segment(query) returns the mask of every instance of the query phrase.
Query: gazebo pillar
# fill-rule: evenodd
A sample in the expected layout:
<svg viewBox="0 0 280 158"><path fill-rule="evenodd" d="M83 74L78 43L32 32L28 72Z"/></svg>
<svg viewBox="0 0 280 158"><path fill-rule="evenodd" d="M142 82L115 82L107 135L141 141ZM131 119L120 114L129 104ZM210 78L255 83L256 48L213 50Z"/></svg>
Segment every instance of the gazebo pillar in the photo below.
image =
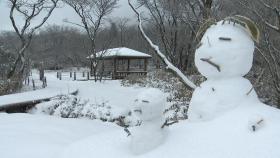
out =
<svg viewBox="0 0 280 158"><path fill-rule="evenodd" d="M148 60L146 57L144 60L144 71L146 71L147 72Z"/></svg>
<svg viewBox="0 0 280 158"><path fill-rule="evenodd" d="M130 69L130 59L127 59L127 70L129 73Z"/></svg>
<svg viewBox="0 0 280 158"><path fill-rule="evenodd" d="M113 67L114 71L113 69L112 79L116 79L117 65L117 58L115 58L117 57L113 58L113 65L114 69Z"/></svg>

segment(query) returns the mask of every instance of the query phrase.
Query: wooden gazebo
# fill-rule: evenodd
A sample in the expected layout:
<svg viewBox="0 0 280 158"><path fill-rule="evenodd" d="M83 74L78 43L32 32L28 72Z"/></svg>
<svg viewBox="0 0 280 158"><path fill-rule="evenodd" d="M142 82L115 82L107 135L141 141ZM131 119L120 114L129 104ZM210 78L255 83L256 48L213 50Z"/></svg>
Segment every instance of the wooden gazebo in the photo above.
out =
<svg viewBox="0 0 280 158"><path fill-rule="evenodd" d="M104 73L107 77L109 75L114 79L122 79L131 74L134 74L140 76L144 76L147 74L148 58L149 60L152 56L141 52L124 47L120 47L122 48L116 48L104 50L97 53L96 56L99 61L98 64L98 73L102 73L104 76ZM89 56L92 57L93 55Z"/></svg>

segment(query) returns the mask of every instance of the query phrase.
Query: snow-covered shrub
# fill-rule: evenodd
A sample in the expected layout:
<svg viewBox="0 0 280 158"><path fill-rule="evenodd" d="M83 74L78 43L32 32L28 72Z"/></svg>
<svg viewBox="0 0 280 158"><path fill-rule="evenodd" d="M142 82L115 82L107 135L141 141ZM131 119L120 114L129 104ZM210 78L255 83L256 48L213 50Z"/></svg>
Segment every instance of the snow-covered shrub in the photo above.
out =
<svg viewBox="0 0 280 158"><path fill-rule="evenodd" d="M60 116L64 118L74 118L79 117L79 112L84 105L86 105L86 101L82 101L75 96L71 95L66 95L68 96L62 96L57 98L58 102L58 104L55 104L55 108L56 107L53 114L54 115Z"/></svg>
<svg viewBox="0 0 280 158"><path fill-rule="evenodd" d="M19 91L19 90L22 86L23 85L22 81L22 79L23 81L22 76L15 75L13 78L9 79L1 79L0 77L0 96L3 95L9 94Z"/></svg>
<svg viewBox="0 0 280 158"><path fill-rule="evenodd" d="M149 72L146 77L142 77L131 75L130 75L122 81L122 85L125 86L134 86L134 85L142 87L148 87L157 88L166 93L169 93L169 96L167 98L168 105L164 112L167 120L167 122L171 122L179 120L187 119L187 115L188 105L192 95L192 92L183 85L178 78L177 78L171 73L167 72L163 70L154 70L156 71ZM198 86L204 79L203 76L195 75L191 76L191 80L195 82Z"/></svg>
<svg viewBox="0 0 280 158"><path fill-rule="evenodd" d="M88 104L84 106L80 113L81 113L82 116L92 119L99 119L103 121L107 121L112 120L111 113L111 106L106 103L108 102L101 102L103 103Z"/></svg>
<svg viewBox="0 0 280 158"><path fill-rule="evenodd" d="M25 73L16 73L13 75L9 77L8 78L8 74L12 68L14 64L15 56L12 51L7 50L2 46L0 44L0 95L4 95L16 92L22 87L22 82L24 78L26 73L28 72L28 67L27 63L29 62L26 62L26 70L23 72Z"/></svg>
<svg viewBox="0 0 280 158"><path fill-rule="evenodd" d="M51 115L53 115L65 118L80 118L97 119L108 122L113 122L123 127L135 126L140 124L140 121L135 117L134 117L130 111L126 111L121 113L117 113L113 112L115 110L107 103L109 102L93 103L95 104L90 103L86 100L82 100L77 97L78 96L70 95L62 95L54 98L47 102L41 103L37 105L32 109L28 112L33 113L41 113Z"/></svg>
<svg viewBox="0 0 280 158"><path fill-rule="evenodd" d="M31 113L42 113L51 115L55 115L60 116L66 118L70 116L71 112L75 109L76 105L80 104L76 97L77 96L69 95L61 95L51 99L51 101L41 103L37 105L37 106L30 110Z"/></svg>

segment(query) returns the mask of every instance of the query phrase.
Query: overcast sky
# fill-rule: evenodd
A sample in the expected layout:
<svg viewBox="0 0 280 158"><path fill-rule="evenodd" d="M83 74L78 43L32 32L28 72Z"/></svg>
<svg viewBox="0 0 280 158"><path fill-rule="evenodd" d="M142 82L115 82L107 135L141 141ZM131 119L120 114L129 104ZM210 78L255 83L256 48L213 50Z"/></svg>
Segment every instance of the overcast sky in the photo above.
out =
<svg viewBox="0 0 280 158"><path fill-rule="evenodd" d="M73 12L71 8L67 6L63 6L62 8L59 8L55 10L44 26L54 24L61 25L65 25L65 22L64 24L63 19L67 19L70 21L76 22L80 22L80 20L78 16ZM12 28L11 23L9 17L9 10L7 0L0 0L0 31L7 30L11 30ZM130 18L134 17L134 14L127 3L127 0L119 0L118 6L110 16L110 18L114 19L114 17L118 17L121 18L125 17L126 18Z"/></svg>

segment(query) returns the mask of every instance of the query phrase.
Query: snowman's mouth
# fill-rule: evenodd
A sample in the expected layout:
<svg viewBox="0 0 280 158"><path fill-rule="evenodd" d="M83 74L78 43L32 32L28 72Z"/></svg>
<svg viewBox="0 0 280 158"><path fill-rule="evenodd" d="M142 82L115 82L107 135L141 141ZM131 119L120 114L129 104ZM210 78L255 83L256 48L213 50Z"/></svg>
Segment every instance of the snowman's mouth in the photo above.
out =
<svg viewBox="0 0 280 158"><path fill-rule="evenodd" d="M221 70L220 66L212 61L211 62L211 57L209 58L202 58L199 60L206 62L214 67L220 72L221 72Z"/></svg>

